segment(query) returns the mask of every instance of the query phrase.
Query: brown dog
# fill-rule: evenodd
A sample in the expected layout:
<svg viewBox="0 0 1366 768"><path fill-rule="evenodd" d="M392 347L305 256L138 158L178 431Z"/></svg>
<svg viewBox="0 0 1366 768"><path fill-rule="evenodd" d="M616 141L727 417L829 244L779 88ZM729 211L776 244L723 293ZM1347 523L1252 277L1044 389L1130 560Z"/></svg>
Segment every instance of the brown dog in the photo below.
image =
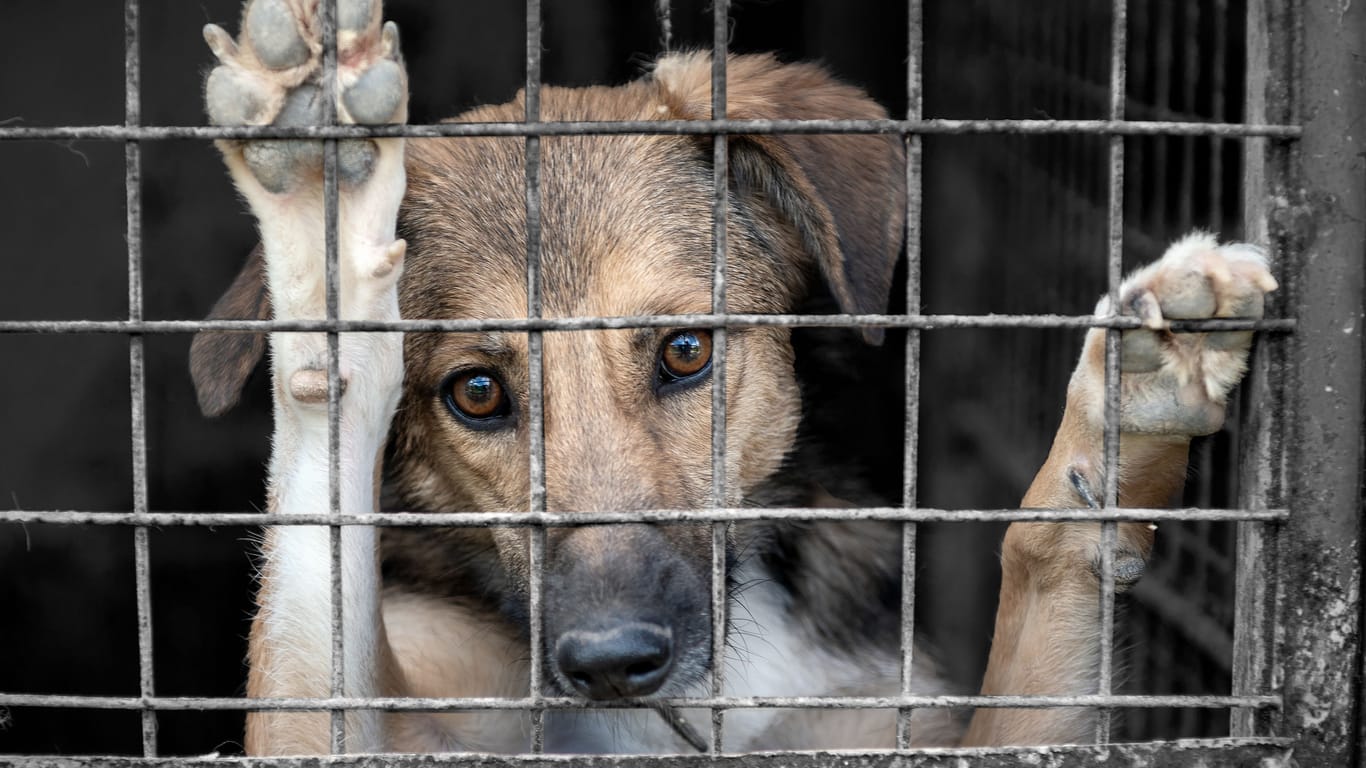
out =
<svg viewBox="0 0 1366 768"><path fill-rule="evenodd" d="M545 693L599 700L704 695L711 665L726 662L728 696L892 695L898 685L899 535L893 525L746 523L730 531L728 658L711 654L711 526L619 523L550 529L544 571ZM526 318L525 142L515 137L407 141L392 139L343 143L340 147L343 318ZM342 511L374 510L380 466L399 509L520 511L529 503L527 335L483 332L394 334L342 334ZM528 535L524 529L375 530L352 525L342 535L347 696L523 696L527 693ZM711 311L711 138L625 135L545 137L540 144L542 282L546 317L703 314ZM545 491L548 510L568 513L707 508L711 491L711 332L693 327L545 333L544 338ZM847 314L884 312L904 226L903 154L897 136L736 136L729 141L728 310L740 313L787 313L823 291ZM1141 315L1149 329L1125 332L1120 497L1125 506L1162 506L1182 484L1189 437L1219 429L1225 396L1241 375L1250 333L1175 336L1163 330L1164 317L1260 317L1263 292L1275 288L1259 252L1194 234L1124 284L1121 313ZM1013 524L1006 538L996 637L982 693L1082 694L1095 692L1098 657L1097 524ZM262 244L212 316L323 318L320 148L307 142L221 142L228 169L261 223ZM812 506L835 503L802 472L801 403L787 328L735 328L727 336L726 504ZM216 26L205 33L221 63L207 83L208 111L216 123L299 124L318 120L319 35L315 0L251 0L238 45ZM267 531L258 612L251 638L250 696L326 696L330 690L327 532L291 525ZM272 510L286 514L326 509L325 342L315 334L276 334L272 340L277 426L270 481ZM710 116L710 58L694 54L663 58L648 77L621 87L543 90L543 121L694 119ZM403 122L407 90L395 33L372 0L340 2L338 117L351 123ZM728 61L730 118L885 118L882 108L816 67L749 55ZM1053 449L1023 506L1084 507L1101 485L1103 333L1090 333ZM347 749L352 751L525 750L524 716L504 713L350 713ZM787 712L763 709L728 713L727 749L893 746L894 713L885 711ZM917 710L913 728L919 744L1016 744L1090 740L1094 718L1090 710L984 710L965 729L941 711ZM647 709L547 715L547 750L600 752L675 751L687 746ZM265 346L248 334L200 334L191 364L206 412L229 408ZM252 714L246 744L253 754L329 752L326 714ZM1148 526L1120 525L1119 580L1136 578L1152 539ZM526 114L522 99L462 115L467 122L518 122ZM922 654L914 672L917 693L945 691Z"/></svg>

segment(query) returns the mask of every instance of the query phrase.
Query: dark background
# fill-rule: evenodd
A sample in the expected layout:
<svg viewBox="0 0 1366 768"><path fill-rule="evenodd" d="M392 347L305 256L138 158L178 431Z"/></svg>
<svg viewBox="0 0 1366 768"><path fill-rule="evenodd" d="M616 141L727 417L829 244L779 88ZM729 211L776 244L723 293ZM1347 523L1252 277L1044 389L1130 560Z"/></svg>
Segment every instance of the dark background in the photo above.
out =
<svg viewBox="0 0 1366 768"><path fill-rule="evenodd" d="M1104 137L980 136L925 139L923 310L929 313L1039 312L1088 313L1105 286L1107 142ZM931 508L1013 507L1048 448L1081 335L1070 331L935 331L924 335L918 502ZM136 695L139 687L131 528L0 525L0 692ZM129 510L132 504L127 340L121 336L1 335L0 351L0 509ZM10 142L0 142L0 319L116 319L127 317L123 147L117 142ZM1103 118L1109 103L1109 5L1083 0L926 0L925 113L926 117ZM233 696L242 694L254 530L170 528L151 532L156 691L161 695ZM144 142L144 315L150 319L202 318L255 242L252 221L236 198L215 150L205 141ZM186 367L189 336L165 335L146 338L149 490L153 510L236 511L261 509L270 424L264 376L256 377L243 406L214 422L199 416ZM123 123L123 4L114 0L0 0L6 51L0 71L0 123L35 126ZM1128 611L1130 687L1141 692L1228 692L1226 635L1184 628L1170 607L1178 604L1226 629L1231 617L1230 526L1165 526L1152 572ZM1132 119L1240 120L1244 8L1239 0L1135 0L1130 4L1128 114ZM389 0L385 15L400 24L412 83L412 122L432 122L475 104L507 100L524 81L524 4L510 0ZM842 78L866 87L895 116L904 115L907 24L904 3L869 0L736 0L732 16L732 49L822 61ZM1238 235L1238 143L1222 139L1126 139L1126 262L1154 259L1168 239L1196 225ZM922 528L917 612L965 690L976 687L990 635L1001 525L949 524ZM545 3L544 80L553 84L619 83L636 76L661 48L654 1L551 0ZM200 86L211 60L199 30L210 20L236 31L236 0L143 0L142 8L143 124L201 124ZM137 713L20 709L0 714L0 752L138 753L140 745ZM159 716L162 753L240 752L241 713L166 713ZM900 375L893 338L885 376L858 397L883 407L862 415L875 440L893 436L873 471L882 490L899 494ZM1197 446L1188 502L1225 507L1236 479L1227 471L1235 437L1229 432ZM1129 718L1131 735L1206 735L1227 729L1225 715L1178 712ZM710 9L691 1L673 4L674 47L710 47Z"/></svg>

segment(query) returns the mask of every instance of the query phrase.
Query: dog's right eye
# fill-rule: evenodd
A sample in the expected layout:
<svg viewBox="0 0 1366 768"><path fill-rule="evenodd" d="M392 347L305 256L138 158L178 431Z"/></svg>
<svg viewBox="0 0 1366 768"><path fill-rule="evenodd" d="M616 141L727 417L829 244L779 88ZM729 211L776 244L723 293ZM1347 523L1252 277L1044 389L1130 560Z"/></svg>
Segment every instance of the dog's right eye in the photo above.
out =
<svg viewBox="0 0 1366 768"><path fill-rule="evenodd" d="M496 429L503 426L510 411L510 404L505 387L493 372L483 369L475 369L456 372L448 377L442 386L445 402L453 414L468 426L477 429Z"/></svg>

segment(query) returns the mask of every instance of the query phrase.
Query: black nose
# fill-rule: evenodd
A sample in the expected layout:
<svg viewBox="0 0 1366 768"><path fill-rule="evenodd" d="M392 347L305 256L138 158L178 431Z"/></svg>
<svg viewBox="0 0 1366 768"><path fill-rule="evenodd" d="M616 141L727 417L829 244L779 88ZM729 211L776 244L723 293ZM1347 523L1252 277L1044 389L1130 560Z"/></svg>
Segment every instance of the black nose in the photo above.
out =
<svg viewBox="0 0 1366 768"><path fill-rule="evenodd" d="M573 630L560 635L555 646L555 659L560 673L581 694L591 699L600 700L646 696L659 689L669 674L673 660L672 634L669 629L652 623L632 622L604 630Z"/></svg>

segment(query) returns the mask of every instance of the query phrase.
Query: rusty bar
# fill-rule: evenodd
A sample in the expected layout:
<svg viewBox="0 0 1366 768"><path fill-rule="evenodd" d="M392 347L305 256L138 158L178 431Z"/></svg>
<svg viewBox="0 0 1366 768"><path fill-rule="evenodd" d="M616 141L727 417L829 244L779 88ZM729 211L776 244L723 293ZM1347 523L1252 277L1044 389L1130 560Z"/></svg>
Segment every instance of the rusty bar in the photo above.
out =
<svg viewBox="0 0 1366 768"><path fill-rule="evenodd" d="M331 322L340 318L340 281L338 233L339 201L337 139L326 139L323 144L325 297L327 319ZM330 690L333 698L345 696L345 641L343 607L342 527L334 522L329 527L330 595ZM341 515L340 472L340 401L341 395L339 331L331 330L327 335L328 492L328 511L334 520ZM319 7L320 13L323 74L321 85L323 109L322 123L328 126L337 125L335 84L337 68L336 0L324 0ZM345 710L338 708L331 710L329 727L332 753L343 754L346 750L346 729Z"/></svg>
<svg viewBox="0 0 1366 768"><path fill-rule="evenodd" d="M544 689L544 569L546 554L545 528L534 525L529 532L528 568L530 573L528 602L530 655L529 672L531 731L531 749L534 754L544 751L544 709L537 706ZM533 329L528 332L528 392L530 511L534 516L546 510L545 428L544 417L544 337L540 330ZM526 271L528 319L540 319L544 313L541 274L541 138L528 134L525 145ZM529 124L539 121L542 78L542 10L540 0L526 0L525 50L526 54L525 121Z"/></svg>
<svg viewBox="0 0 1366 768"><path fill-rule="evenodd" d="M1134 708L1182 708L1215 709L1232 708L1279 709L1282 700L1275 696L1159 695L1004 695L992 696L970 695L829 697L811 696L775 697L716 697L594 701L571 697L523 697L403 698L384 697L296 698L130 697L0 693L0 707L71 708L106 710L135 710L145 707L160 711L324 711L328 709L423 712L528 710L535 707L564 710L651 709L661 704L678 707L712 707L720 709L892 709L903 708L956 709L972 707L1033 709L1086 706L1104 706Z"/></svg>
<svg viewBox="0 0 1366 768"><path fill-rule="evenodd" d="M141 145L131 138L125 144L125 185L129 320L135 322L143 319L143 256L141 180L142 174ZM146 436L146 377L144 337L138 333L129 336L130 430L134 513L145 512L149 509ZM149 534L146 527L140 526L134 529L135 580L139 658L139 685L141 697L155 696ZM131 129L141 122L140 16L139 0L126 0L124 19L125 45L125 123ZM140 715L143 757L156 757L158 721L154 711L145 707Z"/></svg>
<svg viewBox="0 0 1366 768"><path fill-rule="evenodd" d="M904 182L906 186L905 245L907 267L906 316L918 315L921 308L922 159L923 137L909 134L905 139L906 162ZM902 506L908 510L916 507L918 495L917 460L918 456L921 337L917 329L908 329L905 342ZM905 521L902 525L901 572L900 694L909 697L913 687L915 621L917 523ZM907 120L920 120L923 112L922 63L923 49L923 0L907 0ZM898 749L909 749L912 741L912 709L902 707L897 714L896 744Z"/></svg>
<svg viewBox="0 0 1366 768"><path fill-rule="evenodd" d="M1112 328L1105 331L1105 397L1103 443L1103 504L1107 507L1119 506L1120 412L1120 331ZM1110 694L1113 686L1115 589L1114 560L1117 535L1116 523L1107 520L1100 527L1099 632L1099 671L1096 691L1102 696ZM1124 222L1124 138L1116 134L1109 141L1108 252L1107 257L1108 315L1118 315L1122 277ZM1127 90L1126 64L1128 0L1112 0L1111 71L1109 118L1113 121L1123 121ZM1096 741L1103 744L1110 741L1112 710L1101 709L1097 712Z"/></svg>
<svg viewBox="0 0 1366 768"><path fill-rule="evenodd" d="M1152 521L1275 522L1290 518L1286 508L1216 510L1193 508L1089 508L967 509L904 508L900 506L848 508L777 508L747 507L707 509L664 509L632 510L631 520L646 523L735 522L760 520L791 521L983 522L1033 521L1038 522ZM415 512L391 511L368 514L286 514L263 512L153 512L46 510L0 510L0 524L199 526L305 525L442 526L481 528L503 526L567 526L620 523L623 513L615 511L497 512L462 511L446 512Z"/></svg>
<svg viewBox="0 0 1366 768"><path fill-rule="evenodd" d="M1134 317L1096 317L1092 315L885 315L701 314L606 317L471 319L413 319L390 321L350 320L228 320L102 321L80 320L50 321L0 321L0 333L48 334L52 333L111 334L194 333L205 330L220 331L277 332L386 332L560 331L573 330L684 327L810 327L851 328L872 326L924 330L973 328L1138 328L1142 322ZM1204 332L1222 330L1294 331L1294 319L1267 319L1256 321L1232 319L1170 320L1170 330L1177 332Z"/></svg>
<svg viewBox="0 0 1366 768"><path fill-rule="evenodd" d="M727 567L728 563L727 522L712 522L711 616L712 622L711 691L714 698L724 695L729 592ZM710 506L715 510L727 504L726 464L727 328L719 327L713 330L712 351L711 473L712 479ZM718 133L713 136L713 233L712 312L726 313L729 172L728 137ZM713 31L711 73L711 113L713 122L727 118L727 70L729 27L729 0L714 0L712 8ZM724 751L724 711L715 707L711 712L711 735L709 754L719 757Z"/></svg>
<svg viewBox="0 0 1366 768"><path fill-rule="evenodd" d="M1146 768L1150 766L1229 768L1256 765L1266 768L1289 767L1292 750L1285 739L1211 739L1098 746L938 749L909 754L898 752L851 753L829 752L762 753L726 756L700 755L649 756L635 755L599 756L508 756L477 753L287 758L219 758L215 757L151 759L116 757L62 757L0 756L0 768L375 768L440 768L447 765L476 765L485 768L563 768L570 765L597 766L604 768L700 768L707 765L728 768L957 768L970 764L982 768L1014 768L1021 765L1045 765L1051 768L1080 768L1102 764L1110 768Z"/></svg>
<svg viewBox="0 0 1366 768"><path fill-rule="evenodd" d="M1246 403L1279 403L1281 407L1244 407L1244 436L1240 443L1239 503L1251 508L1286 505L1285 476L1289 452L1290 401L1287 389L1289 345L1284 337L1264 338L1254 347L1243 389ZM1272 524L1240 523L1236 533L1234 631L1231 667L1232 693L1239 694L1274 690L1274 638L1276 634L1280 530ZM1287 92L1294 53L1295 10L1283 4L1252 0L1246 11L1246 77L1244 85L1247 116L1275 114L1295 120L1294 106ZM1253 138L1243 145L1243 238L1273 248L1270 220L1272 201L1290 179L1289 144ZM1274 724L1269 713L1231 711L1229 732L1237 737L1271 733ZM1291 307L1283 289L1269 296L1268 313L1285 315ZM1276 254L1273 269L1284 286L1288 282L1285 253Z"/></svg>
<svg viewBox="0 0 1366 768"><path fill-rule="evenodd" d="M1153 121L960 119L935 118L916 121L892 120L789 119L781 120L695 120L583 121L413 124L374 126L347 125L327 126L100 126L0 127L0 140L111 141L184 139L371 138L431 138L469 136L525 137L536 136L641 134L648 135L842 134L1044 134L1147 136L1217 136L1233 138L1262 137L1292 139L1302 135L1299 125Z"/></svg>

